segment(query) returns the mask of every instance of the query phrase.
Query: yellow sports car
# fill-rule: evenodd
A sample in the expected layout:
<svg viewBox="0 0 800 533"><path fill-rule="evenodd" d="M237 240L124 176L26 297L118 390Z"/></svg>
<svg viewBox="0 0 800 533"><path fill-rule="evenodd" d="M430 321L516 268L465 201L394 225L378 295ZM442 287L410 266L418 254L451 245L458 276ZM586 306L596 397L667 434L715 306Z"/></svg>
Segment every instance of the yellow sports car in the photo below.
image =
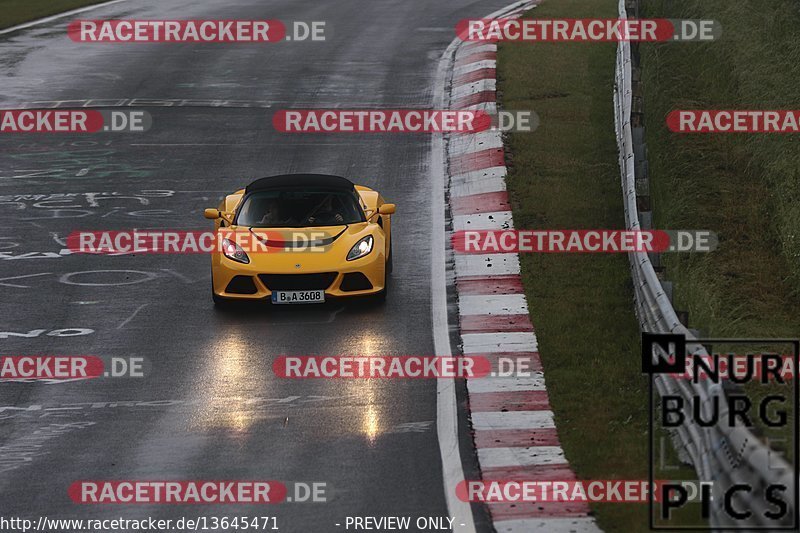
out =
<svg viewBox="0 0 800 533"><path fill-rule="evenodd" d="M217 209L205 209L205 218L214 220L218 246L212 254L212 297L217 306L237 300L270 300L273 304L322 303L331 298L372 295L378 299L385 298L388 274L392 269L391 218L396 208L375 191L338 176L314 174L288 174L258 179L245 188L225 197Z"/></svg>

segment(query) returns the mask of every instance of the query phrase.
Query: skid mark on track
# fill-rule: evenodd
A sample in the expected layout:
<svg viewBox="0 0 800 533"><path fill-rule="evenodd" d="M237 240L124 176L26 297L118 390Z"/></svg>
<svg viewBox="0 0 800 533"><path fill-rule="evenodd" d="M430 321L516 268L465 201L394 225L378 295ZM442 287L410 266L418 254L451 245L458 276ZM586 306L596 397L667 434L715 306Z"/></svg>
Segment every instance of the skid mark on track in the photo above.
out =
<svg viewBox="0 0 800 533"><path fill-rule="evenodd" d="M50 423L24 436L15 439L11 442L0 446L0 473L12 471L31 464L34 458L49 454L43 449L46 442L60 437L66 434L93 426L97 422L87 421L78 421L66 423Z"/></svg>
<svg viewBox="0 0 800 533"><path fill-rule="evenodd" d="M332 407L360 407L364 405L364 397L360 394L346 394L339 396L309 395L305 396L294 395L281 398L255 397L220 397L193 399L125 400L45 404L34 404L22 406L14 405L0 405L0 420L58 417L113 415L123 412L144 412L168 409L179 409L184 407L211 406L234 411L245 409L256 411L267 411L275 408Z"/></svg>

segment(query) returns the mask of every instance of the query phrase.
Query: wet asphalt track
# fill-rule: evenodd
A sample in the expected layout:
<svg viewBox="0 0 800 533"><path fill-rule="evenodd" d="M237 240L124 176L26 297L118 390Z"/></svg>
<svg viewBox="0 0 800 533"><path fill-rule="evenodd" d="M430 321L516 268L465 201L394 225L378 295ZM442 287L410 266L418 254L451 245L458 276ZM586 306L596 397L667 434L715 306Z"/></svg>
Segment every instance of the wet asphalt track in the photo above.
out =
<svg viewBox="0 0 800 533"><path fill-rule="evenodd" d="M285 135L273 131L270 120L272 109L299 107L430 107L436 65L459 18L484 16L509 0L456 1L410 0L263 1L133 0L87 13L82 18L325 20L328 42L221 45L172 44L96 45L73 43L66 38L64 20L0 37L0 109L38 101L150 98L154 126L149 133L82 136L4 135L0 144L0 292L0 354L84 354L147 358L153 367L145 379L110 379L56 384L0 383L0 461L0 508L5 516L172 518L183 516L275 515L283 531L337 531L347 515L446 516L436 427L436 383L423 381L288 381L273 377L270 363L279 354L433 354L430 309L430 225L429 140L420 135ZM64 236L77 229L208 228L201 211L252 178L285 172L320 172L344 175L379 190L399 207L395 227L393 290L382 308L344 305L282 309L247 308L237 312L215 312L209 295L209 258L202 256L60 256ZM67 498L67 486L78 479L266 479L327 482L327 504L284 504L268 508L190 506L77 506ZM209 107L207 100L235 100L234 106L267 101L265 107ZM82 328L85 335L58 336L48 333L65 328ZM159 107L160 99L195 101L182 107Z"/></svg>

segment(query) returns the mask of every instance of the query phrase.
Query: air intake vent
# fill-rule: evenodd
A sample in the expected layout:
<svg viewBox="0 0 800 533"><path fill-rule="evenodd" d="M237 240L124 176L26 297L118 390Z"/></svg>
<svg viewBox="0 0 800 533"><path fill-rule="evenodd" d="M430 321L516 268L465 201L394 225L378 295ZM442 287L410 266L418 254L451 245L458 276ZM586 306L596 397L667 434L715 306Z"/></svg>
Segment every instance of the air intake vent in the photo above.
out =
<svg viewBox="0 0 800 533"><path fill-rule="evenodd" d="M257 289L251 276L234 276L226 288L226 293L237 294L253 294L257 293Z"/></svg>
<svg viewBox="0 0 800 533"><path fill-rule="evenodd" d="M369 290L373 288L373 286L367 277L363 273L357 272L355 273L348 273L344 275L343 280L340 287L342 291L349 292L354 291Z"/></svg>
<svg viewBox="0 0 800 533"><path fill-rule="evenodd" d="M306 274L259 274L259 278L270 291L279 290L327 290L339 274L335 272L328 273Z"/></svg>

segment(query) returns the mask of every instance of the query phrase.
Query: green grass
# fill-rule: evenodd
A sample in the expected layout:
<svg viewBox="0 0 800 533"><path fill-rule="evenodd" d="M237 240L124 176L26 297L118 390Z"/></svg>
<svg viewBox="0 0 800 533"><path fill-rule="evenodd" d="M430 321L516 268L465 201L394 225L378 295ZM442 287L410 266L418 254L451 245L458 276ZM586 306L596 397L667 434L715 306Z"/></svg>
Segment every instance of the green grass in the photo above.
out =
<svg viewBox="0 0 800 533"><path fill-rule="evenodd" d="M715 230L721 239L719 249L711 254L669 254L665 259L668 277L676 282L676 307L689 311L690 324L711 337L796 337L800 335L800 141L800 135L764 134L679 135L667 131L664 116L673 109L797 109L800 101L800 45L796 29L800 24L800 3L793 0L751 0L743 3L724 0L644 0L644 16L672 18L712 18L721 22L723 33L721 40L709 43L642 44L643 79L652 194L656 226L665 229L697 228Z"/></svg>
<svg viewBox="0 0 800 533"><path fill-rule="evenodd" d="M670 110L684 108L797 108L800 101L800 42L796 38L800 7L794 0L644 0L646 17L718 19L725 33L719 43L642 44L648 143L656 226L665 229L711 229L720 235L720 249L710 254L669 254L665 259L669 279L676 281L676 308L689 310L691 323L713 336L796 336L800 330L800 136L792 135L679 136L668 132L663 119ZM632 310L629 266L624 256L529 255L522 258L523 278L538 336L556 420L567 457L581 479L647 477L646 380L640 375L638 332ZM536 133L509 135L510 167L508 182L517 227L528 229L563 228L620 228L623 220L611 102L615 45L570 43L529 45L508 43L501 46L498 63L500 99L506 109L534 109L542 118ZM562 0L543 3L530 17L616 17L616 0ZM644 531L647 523L646 506L611 504L594 506L600 525L607 531ZM691 473L682 468L673 477L691 479Z"/></svg>
<svg viewBox="0 0 800 533"><path fill-rule="evenodd" d="M6 28L26 22L51 15L94 4L103 2L108 0L0 0L0 29Z"/></svg>
<svg viewBox="0 0 800 533"><path fill-rule="evenodd" d="M797 108L800 101L800 42L795 29L800 23L800 4L792 0L754 0L747 2L731 2L724 0L644 0L645 13L650 17L713 18L722 22L723 37L713 43L642 45L642 54L647 133L656 225L666 229L701 228L718 232L721 243L716 253L701 255L669 255L666 259L668 276L677 282L677 306L690 311L690 323L715 336L796 336L800 331L800 174L800 136L775 134L691 135L672 134L666 129L664 117L670 110L684 108L748 109Z"/></svg>
<svg viewBox="0 0 800 533"><path fill-rule="evenodd" d="M646 479L648 474L647 380L641 373L638 325L633 312L629 265L626 255L527 254L522 257L522 274L543 361L548 387L562 444L577 475L584 479ZM539 44L507 43L500 46L498 62L500 99L505 110L535 110L542 121L536 132L509 135L510 164L508 182L516 227L523 229L595 228L624 228L623 206L614 129L612 98L616 45L605 43L573 43ZM544 18L616 17L617 0L549 0L527 15ZM604 504L594 506L600 524L607 532L647 530L647 504Z"/></svg>

